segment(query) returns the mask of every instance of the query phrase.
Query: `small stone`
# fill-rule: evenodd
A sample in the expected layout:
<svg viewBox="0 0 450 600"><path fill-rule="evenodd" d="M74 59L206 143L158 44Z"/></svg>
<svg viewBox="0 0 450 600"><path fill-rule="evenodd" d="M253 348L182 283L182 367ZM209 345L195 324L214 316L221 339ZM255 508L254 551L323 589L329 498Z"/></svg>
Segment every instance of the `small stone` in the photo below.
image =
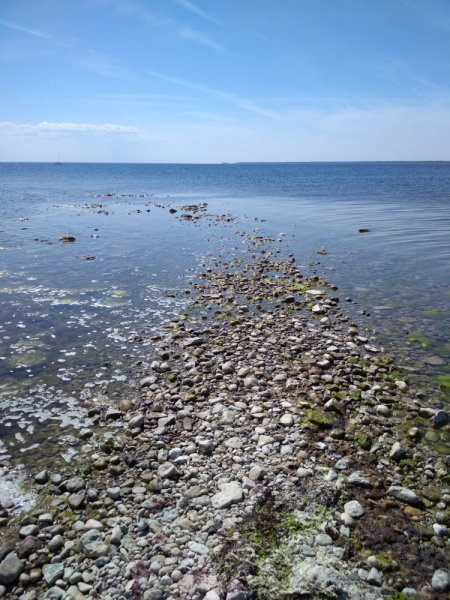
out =
<svg viewBox="0 0 450 600"><path fill-rule="evenodd" d="M81 546L83 552L87 558L97 558L103 556L108 556L110 549L104 542L103 544L101 533L97 530L93 529L83 534L80 538Z"/></svg>
<svg viewBox="0 0 450 600"><path fill-rule="evenodd" d="M375 568L371 568L367 577L367 582L371 585L379 587L383 586L382 585L383 575Z"/></svg>
<svg viewBox="0 0 450 600"><path fill-rule="evenodd" d="M327 534L317 534L315 538L315 545L318 546L329 546L333 544L333 541L331 537Z"/></svg>
<svg viewBox="0 0 450 600"><path fill-rule="evenodd" d="M182 455L182 451L181 448L172 448L169 452L168 457L170 460L174 460L178 458Z"/></svg>
<svg viewBox="0 0 450 600"><path fill-rule="evenodd" d="M68 498L68 503L71 509L76 510L80 509L84 504L85 500L84 496L83 496L79 494L73 494Z"/></svg>
<svg viewBox="0 0 450 600"><path fill-rule="evenodd" d="M178 569L175 569L171 574L171 578L172 582L177 583L182 579L183 575Z"/></svg>
<svg viewBox="0 0 450 600"><path fill-rule="evenodd" d="M406 451L403 445L399 442L395 442L392 447L390 453L390 458L397 461L401 460L404 456L406 452Z"/></svg>
<svg viewBox="0 0 450 600"><path fill-rule="evenodd" d="M433 530L436 536L442 537L447 536L448 531L446 527L445 526L438 523L434 523L433 526Z"/></svg>
<svg viewBox="0 0 450 600"><path fill-rule="evenodd" d="M32 554L36 553L36 551L42 548L42 541L37 538L32 536L27 536L17 550L17 554L20 559L26 558Z"/></svg>
<svg viewBox="0 0 450 600"><path fill-rule="evenodd" d="M434 428L440 428L446 425L450 422L450 418L448 414L444 411L440 409L431 419L431 423Z"/></svg>
<svg viewBox="0 0 450 600"><path fill-rule="evenodd" d="M243 490L237 482L231 482L220 485L221 491L213 496L212 495L211 502L213 507L217 509L221 509L226 508L231 505L237 503L241 502L243 499Z"/></svg>
<svg viewBox="0 0 450 600"><path fill-rule="evenodd" d="M201 440L198 444L198 449L201 454L210 455L214 450L214 444L212 440L206 439L208 440Z"/></svg>
<svg viewBox="0 0 450 600"><path fill-rule="evenodd" d="M227 593L226 600L247 600L248 597L245 591L241 590L235 590Z"/></svg>
<svg viewBox="0 0 450 600"><path fill-rule="evenodd" d="M174 479L178 477L179 476L179 472L175 465L171 463L167 462L163 464L158 468L158 476L162 478L163 479Z"/></svg>
<svg viewBox="0 0 450 600"><path fill-rule="evenodd" d="M22 527L19 531L19 533L20 537L25 538L29 536L36 536L39 532L39 527L36 525L28 525L24 527Z"/></svg>
<svg viewBox="0 0 450 600"><path fill-rule="evenodd" d="M43 566L42 570L44 578L48 586L53 586L54 583L63 576L64 572L64 563L55 563L53 564L47 564Z"/></svg>
<svg viewBox="0 0 450 600"><path fill-rule="evenodd" d="M391 486L388 491L387 494L396 498L397 499L402 501L408 504L416 505L421 503L420 498L411 490L407 488L398 486Z"/></svg>
<svg viewBox="0 0 450 600"><path fill-rule="evenodd" d="M94 530L102 531L104 529L104 525L99 521L95 519L88 519L85 524L85 528L83 528L87 531Z"/></svg>
<svg viewBox="0 0 450 600"><path fill-rule="evenodd" d="M340 459L335 463L334 468L340 470L345 470L349 468L350 464L350 462L348 458L344 457L345 458Z"/></svg>
<svg viewBox="0 0 450 600"><path fill-rule="evenodd" d="M35 476L35 482L41 485L42 485L46 484L49 480L49 474L47 470L43 470Z"/></svg>
<svg viewBox="0 0 450 600"><path fill-rule="evenodd" d="M221 418L220 422L225 425L231 425L233 424L235 419L235 415L233 411L224 411Z"/></svg>
<svg viewBox="0 0 450 600"><path fill-rule="evenodd" d="M200 555L207 555L209 552L209 548L206 546L197 542L193 541L187 544L188 548L193 552Z"/></svg>
<svg viewBox="0 0 450 600"><path fill-rule="evenodd" d="M121 495L121 491L120 487L114 487L110 488L107 488L106 493L108 497L114 500L118 500L119 499Z"/></svg>
<svg viewBox="0 0 450 600"><path fill-rule="evenodd" d="M403 587L402 593L406 596L414 596L418 595L417 589L406 587L404 589Z"/></svg>
<svg viewBox="0 0 450 600"><path fill-rule="evenodd" d="M226 448L236 449L240 449L243 447L243 443L241 439L238 437L231 437L233 438L229 438L225 443Z"/></svg>
<svg viewBox="0 0 450 600"><path fill-rule="evenodd" d="M372 487L372 485L369 480L368 480L359 472L354 472L348 477L348 482L354 485L357 485L361 487L370 488Z"/></svg>
<svg viewBox="0 0 450 600"><path fill-rule="evenodd" d="M131 419L128 423L128 428L131 429L138 428L142 428L142 427L144 423L144 417L141 413Z"/></svg>
<svg viewBox="0 0 450 600"><path fill-rule="evenodd" d="M17 579L23 570L24 566L23 561L19 559L16 553L10 552L3 560L0 564L0 584L5 585L11 583Z"/></svg>
<svg viewBox="0 0 450 600"><path fill-rule="evenodd" d="M433 575L431 584L434 589L440 592L446 592L450 591L450 571L447 569L437 569Z"/></svg>
<svg viewBox="0 0 450 600"><path fill-rule="evenodd" d="M85 488L85 481L83 478L79 477L75 477L75 478L68 480L65 485L66 487L66 491L70 493L75 493Z"/></svg>
<svg viewBox="0 0 450 600"><path fill-rule="evenodd" d="M365 513L364 509L361 504L357 501L353 500L348 502L344 505L344 510L346 514L353 518L358 518L362 517Z"/></svg>
<svg viewBox="0 0 450 600"><path fill-rule="evenodd" d="M58 550L64 546L64 540L62 536L60 535L55 535L48 543L48 547L51 552L54 553Z"/></svg>
<svg viewBox="0 0 450 600"><path fill-rule="evenodd" d="M111 531L110 538L110 543L118 546L123 536L122 530L119 526L115 526Z"/></svg>
<svg viewBox="0 0 450 600"><path fill-rule="evenodd" d="M259 436L257 444L259 446L264 446L270 444L271 444L276 440L272 437L263 434Z"/></svg>
<svg viewBox="0 0 450 600"><path fill-rule="evenodd" d="M262 480L266 473L266 468L259 466L261 465L254 465L250 470L248 475L249 479L253 481L257 481Z"/></svg>
<svg viewBox="0 0 450 600"><path fill-rule="evenodd" d="M280 424L285 427L291 427L294 423L294 417L290 414L285 414L280 417Z"/></svg>
<svg viewBox="0 0 450 600"><path fill-rule="evenodd" d="M207 592L208 593L204 596L204 600L220 600L220 596L218 594L215 590L211 590Z"/></svg>
<svg viewBox="0 0 450 600"><path fill-rule="evenodd" d="M406 382L398 380L399 381L395 381L395 384L400 390L404 390L408 387Z"/></svg>
<svg viewBox="0 0 450 600"><path fill-rule="evenodd" d="M94 434L92 430L87 428L84 428L80 430L78 435L80 439L85 440L91 438Z"/></svg>

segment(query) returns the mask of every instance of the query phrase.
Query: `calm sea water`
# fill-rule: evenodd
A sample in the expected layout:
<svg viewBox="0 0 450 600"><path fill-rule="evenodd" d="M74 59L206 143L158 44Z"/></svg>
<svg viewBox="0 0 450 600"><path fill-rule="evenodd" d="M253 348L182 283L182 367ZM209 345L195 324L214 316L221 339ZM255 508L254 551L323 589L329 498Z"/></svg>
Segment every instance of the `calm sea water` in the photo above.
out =
<svg viewBox="0 0 450 600"><path fill-rule="evenodd" d="M163 292L184 289L206 253L219 254L241 247L241 238L235 232L259 230L258 235L275 237L284 232L280 253L293 252L306 271L313 268L339 286L342 303L349 297L348 309L361 326L377 330L384 346L440 407L450 402L450 364L450 163L357 163L178 165L88 164L24 164L0 163L0 441L0 458L10 455L14 463L32 461L36 455L49 458L57 456L62 433L72 433L89 422L78 409L92 395L122 393L134 361L151 351L151 344L136 346L135 335L150 335L184 306L183 299L166 297ZM234 216L230 223L208 218L196 225L178 220L183 205L207 203L207 214ZM68 234L77 238L75 243L59 244L59 236ZM324 245L329 252L326 256L316 254Z"/></svg>

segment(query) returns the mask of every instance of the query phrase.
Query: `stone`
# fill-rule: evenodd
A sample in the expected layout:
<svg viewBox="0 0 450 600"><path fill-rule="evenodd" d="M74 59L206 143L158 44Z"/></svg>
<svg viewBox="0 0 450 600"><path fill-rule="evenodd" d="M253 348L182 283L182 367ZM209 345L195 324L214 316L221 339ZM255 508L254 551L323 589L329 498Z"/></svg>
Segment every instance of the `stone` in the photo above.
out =
<svg viewBox="0 0 450 600"><path fill-rule="evenodd" d="M70 508L73 510L77 510L81 509L84 505L85 501L85 497L83 495L77 494L72 494L68 499L68 503Z"/></svg>
<svg viewBox="0 0 450 600"><path fill-rule="evenodd" d="M275 440L273 437L266 435L263 434L259 436L257 444L259 446L264 446L270 444L272 444Z"/></svg>
<svg viewBox="0 0 450 600"><path fill-rule="evenodd" d="M39 473L35 475L35 482L41 485L42 485L46 484L49 480L49 474L47 470L44 470Z"/></svg>
<svg viewBox="0 0 450 600"><path fill-rule="evenodd" d="M250 470L248 476L250 480L254 481L258 481L262 479L263 479L266 474L266 470L265 468L260 466L261 465L254 465Z"/></svg>
<svg viewBox="0 0 450 600"><path fill-rule="evenodd" d="M208 593L204 596L204 600L220 600L220 597L218 593L214 590L211 590L207 592Z"/></svg>
<svg viewBox="0 0 450 600"><path fill-rule="evenodd" d="M209 548L206 546L200 543L193 541L187 543L187 545L190 550L195 553L200 555L204 555L206 556L209 552Z"/></svg>
<svg viewBox="0 0 450 600"><path fill-rule="evenodd" d="M39 532L39 527L36 525L31 524L21 528L19 532L20 537L25 538L29 536L36 536Z"/></svg>
<svg viewBox="0 0 450 600"><path fill-rule="evenodd" d="M369 480L368 480L359 472L352 472L348 478L348 482L354 485L360 486L361 487L370 488L373 486L372 485Z"/></svg>
<svg viewBox="0 0 450 600"><path fill-rule="evenodd" d="M199 452L206 455L211 455L214 450L214 444L211 440L207 439L209 440L201 440L198 444L198 448Z"/></svg>
<svg viewBox="0 0 450 600"><path fill-rule="evenodd" d="M442 537L447 536L448 531L446 527L445 526L438 523L434 523L433 526L433 530L436 536Z"/></svg>
<svg viewBox="0 0 450 600"><path fill-rule="evenodd" d="M88 519L85 524L84 530L88 531L93 530L103 531L104 527L104 525L99 521L95 519Z"/></svg>
<svg viewBox="0 0 450 600"><path fill-rule="evenodd" d="M78 433L80 439L85 440L90 438L93 437L94 434L92 430L88 428L83 428L79 431L79 435Z"/></svg>
<svg viewBox="0 0 450 600"><path fill-rule="evenodd" d="M350 464L350 462L348 458L344 457L345 458L340 459L335 463L334 468L340 470L345 470L349 468Z"/></svg>
<svg viewBox="0 0 450 600"><path fill-rule="evenodd" d="M118 500L119 499L121 495L121 491L120 487L114 487L110 488L107 488L106 493L108 497L114 500Z"/></svg>
<svg viewBox="0 0 450 600"><path fill-rule="evenodd" d="M401 390L406 390L407 388L408 387L406 382L405 381L397 380L399 381L395 381L395 385Z"/></svg>
<svg viewBox="0 0 450 600"><path fill-rule="evenodd" d="M64 590L57 586L56 586L49 588L49 589L45 595L44 598L54 600L61 600L64 598L65 594Z"/></svg>
<svg viewBox="0 0 450 600"><path fill-rule="evenodd" d="M158 471L158 476L162 478L163 479L174 479L178 477L179 476L179 472L175 465L169 462L166 462L159 466Z"/></svg>
<svg viewBox="0 0 450 600"><path fill-rule="evenodd" d="M253 376L249 376L245 378L244 379L243 384L245 389L250 389L258 386L258 380Z"/></svg>
<svg viewBox="0 0 450 600"><path fill-rule="evenodd" d="M62 578L64 573L64 563L55 563L53 564L47 564L42 567L43 576L46 582L49 587L53 586L57 580Z"/></svg>
<svg viewBox="0 0 450 600"><path fill-rule="evenodd" d="M17 551L17 554L20 559L26 558L32 554L36 553L36 551L42 548L42 541L37 538L33 536L29 536L25 538L25 539L19 547Z"/></svg>
<svg viewBox="0 0 450 600"><path fill-rule="evenodd" d="M290 414L285 414L280 417L280 424L285 427L291 427L294 423L294 417Z"/></svg>
<svg viewBox="0 0 450 600"><path fill-rule="evenodd" d="M16 553L12 552L6 556L0 564L0 584L6 585L15 581L23 571L24 565L23 561L19 559Z"/></svg>
<svg viewBox="0 0 450 600"><path fill-rule="evenodd" d="M402 594L404 594L406 596L414 596L418 595L417 589L406 587L404 589L403 587Z"/></svg>
<svg viewBox="0 0 450 600"><path fill-rule="evenodd" d="M247 600L247 595L245 591L241 590L235 590L228 592L226 596L226 600Z"/></svg>
<svg viewBox="0 0 450 600"><path fill-rule="evenodd" d="M242 479L242 485L243 489L249 490L255 488L256 486L256 484L252 480L247 477L244 476Z"/></svg>
<svg viewBox="0 0 450 600"><path fill-rule="evenodd" d="M48 543L48 547L51 552L54 553L58 550L64 546L64 540L62 536L60 535L55 535Z"/></svg>
<svg viewBox="0 0 450 600"><path fill-rule="evenodd" d="M439 410L431 419L431 423L434 428L440 428L446 425L450 422L450 418L448 414L444 411L443 410Z"/></svg>
<svg viewBox="0 0 450 600"><path fill-rule="evenodd" d="M395 442L392 447L390 453L390 458L396 461L398 461L402 459L406 453L406 451L403 445L399 442Z"/></svg>
<svg viewBox="0 0 450 600"><path fill-rule="evenodd" d="M92 529L82 535L80 539L82 552L84 553L87 558L97 558L102 556L106 556L109 554L110 550L109 546L105 544L102 540L102 536L100 532L96 529Z"/></svg>
<svg viewBox="0 0 450 600"><path fill-rule="evenodd" d="M184 496L190 499L192 499L197 498L197 497L202 495L202 490L200 486L196 485L185 491Z"/></svg>
<svg viewBox="0 0 450 600"><path fill-rule="evenodd" d="M67 481L65 485L66 489L66 491L70 493L74 493L78 492L83 489L85 489L85 481L83 478L79 477L75 477Z"/></svg>
<svg viewBox="0 0 450 600"><path fill-rule="evenodd" d="M241 502L243 499L243 491L240 485L236 482L231 482L229 483L225 483L220 486L221 491L218 493L212 496L211 501L213 507L217 509L221 509L229 507L233 504Z"/></svg>
<svg viewBox="0 0 450 600"><path fill-rule="evenodd" d="M344 508L344 512L348 515L353 518L358 518L362 517L365 513L364 509L360 503L356 500L353 500L346 503L345 502Z"/></svg>
<svg viewBox="0 0 450 600"><path fill-rule="evenodd" d="M170 460L174 460L182 456L182 452L181 448L172 448L169 452L168 457Z"/></svg>
<svg viewBox="0 0 450 600"><path fill-rule="evenodd" d="M382 585L383 578L383 574L380 572L375 568L371 568L367 577L367 583L374 586L381 587Z"/></svg>
<svg viewBox="0 0 450 600"><path fill-rule="evenodd" d="M411 490L407 488L399 486L391 486L387 493L390 497L391 496L408 504L416 505L421 503L421 499Z"/></svg>
<svg viewBox="0 0 450 600"><path fill-rule="evenodd" d="M331 537L327 534L322 533L315 536L315 545L318 546L329 546L333 544L333 541Z"/></svg>
<svg viewBox="0 0 450 600"><path fill-rule="evenodd" d="M243 447L243 443L241 439L238 437L232 437L227 440L224 445L228 448L235 449L240 449Z"/></svg>
<svg viewBox="0 0 450 600"><path fill-rule="evenodd" d="M233 411L232 411L227 410L223 412L220 422L225 425L231 425L233 424L235 419L235 415Z"/></svg>
<svg viewBox="0 0 450 600"><path fill-rule="evenodd" d="M450 571L447 569L437 569L434 573L432 579L431 584L434 589L439 592L446 592L450 591Z"/></svg>

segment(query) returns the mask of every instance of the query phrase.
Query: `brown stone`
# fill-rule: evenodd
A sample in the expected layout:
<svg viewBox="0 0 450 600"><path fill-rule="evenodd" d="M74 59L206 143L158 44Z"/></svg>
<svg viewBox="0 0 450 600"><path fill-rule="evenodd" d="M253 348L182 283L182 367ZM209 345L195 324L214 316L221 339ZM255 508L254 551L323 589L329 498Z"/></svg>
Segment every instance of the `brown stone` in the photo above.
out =
<svg viewBox="0 0 450 600"><path fill-rule="evenodd" d="M68 502L69 506L74 510L80 509L84 504L85 500L84 496L79 494L73 494L69 497Z"/></svg>
<svg viewBox="0 0 450 600"><path fill-rule="evenodd" d="M41 549L43 545L42 541L37 538L33 536L27 536L18 549L17 552L18 557L21 559L27 558L27 557Z"/></svg>
<svg viewBox="0 0 450 600"><path fill-rule="evenodd" d="M411 506L407 506L404 510L404 512L408 515L412 517L419 517L423 514L421 510L418 509Z"/></svg>

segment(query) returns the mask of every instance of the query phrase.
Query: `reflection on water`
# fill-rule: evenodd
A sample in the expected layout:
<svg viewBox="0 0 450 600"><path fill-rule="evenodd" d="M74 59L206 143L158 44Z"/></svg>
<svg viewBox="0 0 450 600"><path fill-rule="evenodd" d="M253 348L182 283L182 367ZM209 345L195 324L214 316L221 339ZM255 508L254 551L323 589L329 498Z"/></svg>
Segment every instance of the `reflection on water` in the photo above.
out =
<svg viewBox="0 0 450 600"><path fill-rule="evenodd" d="M186 305L184 299L172 295L185 288L205 253L226 254L242 244L237 232L256 230L260 235L283 240L274 244L282 252L293 252L302 264L336 283L352 317L367 328L378 331L384 345L436 406L450 401L450 246L448 236L450 221L450 163L364 163L358 164L236 165L70 165L0 164L0 300L3 318L0 327L0 436L4 443L0 450L0 461L10 455L16 463L30 461L36 454L47 459L58 452L61 432L74 433L91 422L79 408L100 394L127 394L134 363L152 353L152 338L163 324ZM181 205L208 202L207 215L235 215L236 221L221 223L201 212L199 222L180 221ZM74 243L59 243L63 234L77 238ZM324 245L330 253L316 254Z"/></svg>

